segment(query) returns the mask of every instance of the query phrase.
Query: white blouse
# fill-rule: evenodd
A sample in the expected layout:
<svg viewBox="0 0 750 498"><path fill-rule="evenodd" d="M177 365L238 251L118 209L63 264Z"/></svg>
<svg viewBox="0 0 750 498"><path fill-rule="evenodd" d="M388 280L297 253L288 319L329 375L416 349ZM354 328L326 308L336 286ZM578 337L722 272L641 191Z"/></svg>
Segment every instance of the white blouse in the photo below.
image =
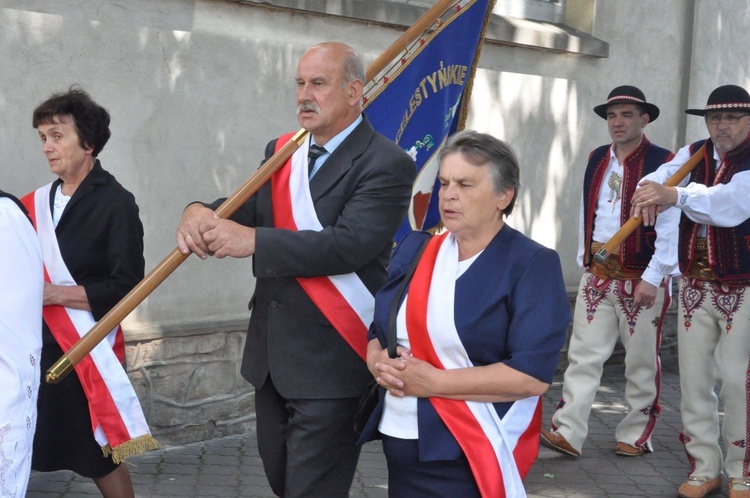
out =
<svg viewBox="0 0 750 498"><path fill-rule="evenodd" d="M403 439L418 439L417 406L417 397L412 396L396 397L387 392L385 396L385 404L379 427L380 433L393 437ZM397 341L400 346L411 348L406 328L406 304L409 297L407 293L397 315ZM470 258L458 262L456 280L467 270L483 251Z"/></svg>

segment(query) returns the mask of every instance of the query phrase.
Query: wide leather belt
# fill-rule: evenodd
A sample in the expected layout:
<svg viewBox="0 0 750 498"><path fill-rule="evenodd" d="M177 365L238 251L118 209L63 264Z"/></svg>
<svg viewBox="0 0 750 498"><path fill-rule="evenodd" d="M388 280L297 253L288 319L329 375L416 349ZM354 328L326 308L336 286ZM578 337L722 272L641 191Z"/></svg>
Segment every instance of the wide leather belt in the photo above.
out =
<svg viewBox="0 0 750 498"><path fill-rule="evenodd" d="M623 268L620 263L617 252L613 252L607 257L603 263L596 262L592 256L588 270L601 279L618 280L636 280L641 278L642 272ZM591 256L595 255L602 247L605 244L595 241L591 243Z"/></svg>
<svg viewBox="0 0 750 498"><path fill-rule="evenodd" d="M712 282L718 282L718 279L711 269L708 259L706 239L699 237L696 242L695 252L693 262L686 272L685 272L687 276L703 281Z"/></svg>
<svg viewBox="0 0 750 498"><path fill-rule="evenodd" d="M697 237L696 240L696 247L695 245L696 252L701 252L706 253L707 251L707 239L704 237Z"/></svg>

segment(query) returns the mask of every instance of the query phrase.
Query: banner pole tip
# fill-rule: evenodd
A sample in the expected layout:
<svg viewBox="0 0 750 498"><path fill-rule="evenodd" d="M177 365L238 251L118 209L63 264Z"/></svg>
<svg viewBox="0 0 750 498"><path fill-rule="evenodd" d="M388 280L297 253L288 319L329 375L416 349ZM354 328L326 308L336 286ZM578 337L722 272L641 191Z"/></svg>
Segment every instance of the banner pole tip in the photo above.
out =
<svg viewBox="0 0 750 498"><path fill-rule="evenodd" d="M594 255L594 261L600 264L603 264L609 255L609 252L602 248Z"/></svg>
<svg viewBox="0 0 750 498"><path fill-rule="evenodd" d="M45 378L45 382L52 384L57 384L72 370L73 366L71 362L68 358L64 356L55 363L47 372Z"/></svg>

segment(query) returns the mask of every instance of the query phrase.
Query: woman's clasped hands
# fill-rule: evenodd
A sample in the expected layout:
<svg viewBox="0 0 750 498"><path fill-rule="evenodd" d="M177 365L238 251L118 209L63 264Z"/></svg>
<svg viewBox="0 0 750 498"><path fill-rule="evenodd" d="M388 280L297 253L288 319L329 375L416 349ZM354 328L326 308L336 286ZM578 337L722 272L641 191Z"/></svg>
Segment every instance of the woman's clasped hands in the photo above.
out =
<svg viewBox="0 0 750 498"><path fill-rule="evenodd" d="M410 349L398 346L397 351L399 357L389 358L387 350L383 349L374 359L371 370L378 384L389 391L393 396L400 397L408 396L423 397L428 397L436 395L434 387L436 378L440 371L428 363L413 356Z"/></svg>

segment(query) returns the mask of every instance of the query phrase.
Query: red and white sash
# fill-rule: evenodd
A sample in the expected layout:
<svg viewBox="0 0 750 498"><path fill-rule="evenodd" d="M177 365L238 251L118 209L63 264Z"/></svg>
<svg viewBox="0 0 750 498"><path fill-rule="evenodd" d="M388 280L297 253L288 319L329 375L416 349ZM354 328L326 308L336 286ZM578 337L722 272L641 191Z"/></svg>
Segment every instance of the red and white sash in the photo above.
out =
<svg viewBox="0 0 750 498"><path fill-rule="evenodd" d="M119 325L107 335L107 341L100 342L75 368L87 398L91 415L94 437L106 455L111 455L114 462L118 463L127 458L159 447L158 442L150 435L150 431L138 399L122 365L124 358L124 338ZM51 183L25 196L22 200L27 209L39 236L43 256L45 280L57 285L77 285L66 266L61 255L49 206ZM97 323L90 311L73 309L55 305L43 306L43 316L53 335L63 351L67 351Z"/></svg>
<svg viewBox="0 0 750 498"><path fill-rule="evenodd" d="M526 497L522 481L538 453L538 444L541 425L541 402L539 395L516 401L501 420L491 403L455 400L431 396L430 401L465 453L481 493L485 497ZM454 318L454 300L456 275L458 260L458 246L453 235L447 232L430 240L415 271L409 291L406 307L406 323L412 354L440 369L464 368L473 366L456 330Z"/></svg>
<svg viewBox="0 0 750 498"><path fill-rule="evenodd" d="M367 341L367 331L373 318L374 308L374 297L355 272L349 274L296 279L310 298L348 344L364 359L366 355ZM317 217L309 187L307 166L309 144L307 140L271 178L272 200L275 227L293 230L309 230L320 231L324 229ZM277 151L292 138L292 133L279 138L276 145Z"/></svg>

